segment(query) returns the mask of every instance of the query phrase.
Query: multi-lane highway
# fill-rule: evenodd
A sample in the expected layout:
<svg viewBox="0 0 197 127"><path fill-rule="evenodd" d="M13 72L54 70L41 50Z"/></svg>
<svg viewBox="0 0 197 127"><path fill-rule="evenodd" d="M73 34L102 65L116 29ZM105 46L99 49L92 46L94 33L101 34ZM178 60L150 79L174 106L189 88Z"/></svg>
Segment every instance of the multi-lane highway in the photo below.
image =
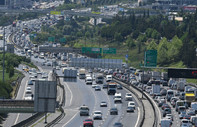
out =
<svg viewBox="0 0 197 127"><path fill-rule="evenodd" d="M94 120L94 125L100 127L98 126L107 127L112 126L116 122L121 122L123 123L125 127L131 127L131 126L135 127L137 123L139 120L139 110L137 102L136 104L136 109L134 113L127 113L126 111L127 107L127 103L124 99L125 94L129 92L130 91L124 90L126 89L118 90L122 95L123 99L123 103L120 103L114 104L113 95L107 95L106 89L101 89L101 91L95 91L94 88L93 89L91 85L86 85L85 81L80 79L76 80L78 81L73 83L69 82L64 82L62 78L61 80L61 84L64 85L66 92L66 102L64 108L66 115L56 126L58 127L63 126L69 127L72 126L82 126L83 121L87 118L93 118L92 116L94 111L98 110L102 112L102 115L103 119L101 120ZM83 104L87 105L89 107L90 111L90 116L80 116L79 113L79 107L83 105ZM109 110L113 107L117 107L118 109L118 115L110 115ZM107 102L108 106L106 107L100 107L100 103L103 101ZM58 74L63 73L60 71L58 71ZM132 121L132 125L130 124Z"/></svg>

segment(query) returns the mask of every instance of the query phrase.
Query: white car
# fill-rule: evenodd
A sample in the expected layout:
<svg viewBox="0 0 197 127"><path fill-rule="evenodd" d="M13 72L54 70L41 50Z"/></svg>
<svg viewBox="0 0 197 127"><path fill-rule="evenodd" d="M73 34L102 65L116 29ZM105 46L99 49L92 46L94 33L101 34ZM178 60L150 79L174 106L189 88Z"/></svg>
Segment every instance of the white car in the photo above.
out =
<svg viewBox="0 0 197 127"><path fill-rule="evenodd" d="M126 101L132 101L132 94L130 93L126 93L125 98Z"/></svg>
<svg viewBox="0 0 197 127"><path fill-rule="evenodd" d="M189 120L185 119L182 119L181 122L181 127L192 127L192 125Z"/></svg>
<svg viewBox="0 0 197 127"><path fill-rule="evenodd" d="M92 88L94 88L99 85L93 83L92 86Z"/></svg>
<svg viewBox="0 0 197 127"><path fill-rule="evenodd" d="M100 107L107 107L107 102L103 101L100 103Z"/></svg>
<svg viewBox="0 0 197 127"><path fill-rule="evenodd" d="M173 117L172 114L166 114L166 119L171 119L169 120L173 121Z"/></svg>
<svg viewBox="0 0 197 127"><path fill-rule="evenodd" d="M128 102L128 107L133 107L135 110L135 102L131 101Z"/></svg>
<svg viewBox="0 0 197 127"><path fill-rule="evenodd" d="M94 121L96 119L101 119L102 121L102 115L101 111L94 111L93 116Z"/></svg>

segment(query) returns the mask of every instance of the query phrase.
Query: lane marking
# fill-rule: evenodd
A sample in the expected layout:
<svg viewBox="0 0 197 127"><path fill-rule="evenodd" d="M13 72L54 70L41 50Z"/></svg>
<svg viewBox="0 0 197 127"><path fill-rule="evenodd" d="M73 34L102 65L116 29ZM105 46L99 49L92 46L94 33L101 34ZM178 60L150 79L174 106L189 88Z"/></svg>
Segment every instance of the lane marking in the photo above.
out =
<svg viewBox="0 0 197 127"><path fill-rule="evenodd" d="M135 125L135 127L137 127L137 126L139 122L140 114L140 110L138 106L137 108L138 112L138 116L137 121Z"/></svg>
<svg viewBox="0 0 197 127"><path fill-rule="evenodd" d="M79 111L77 112L76 113L70 120L69 118L69 122L68 120L63 126L64 127L72 120L75 118Z"/></svg>
<svg viewBox="0 0 197 127"><path fill-rule="evenodd" d="M20 114L21 113L17 113L17 115L16 119L14 123L14 126L16 124L19 118ZM25 89L23 94L22 101L24 98L26 89L28 81L28 79L25 84Z"/></svg>

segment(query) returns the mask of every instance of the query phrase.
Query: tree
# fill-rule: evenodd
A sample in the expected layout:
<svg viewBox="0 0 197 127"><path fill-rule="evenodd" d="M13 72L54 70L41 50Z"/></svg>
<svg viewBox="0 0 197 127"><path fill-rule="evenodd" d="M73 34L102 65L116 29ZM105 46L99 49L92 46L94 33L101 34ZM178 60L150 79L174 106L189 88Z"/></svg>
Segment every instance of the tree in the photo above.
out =
<svg viewBox="0 0 197 127"><path fill-rule="evenodd" d="M160 42L158 46L157 52L158 50L158 63L162 65L166 64L167 62L168 64L168 51L167 53L168 49L168 45L167 44L168 42L166 38L163 38Z"/></svg>
<svg viewBox="0 0 197 127"><path fill-rule="evenodd" d="M126 45L130 48L134 47L136 45L134 41L130 36L126 41Z"/></svg>
<svg viewBox="0 0 197 127"><path fill-rule="evenodd" d="M14 77L14 67L12 65L9 70L9 77L10 79L13 75Z"/></svg>
<svg viewBox="0 0 197 127"><path fill-rule="evenodd" d="M169 45L168 50L169 48L168 52L169 60L173 62L176 61L180 60L179 55L180 57L180 51L183 45L182 41L176 36L174 36L171 43Z"/></svg>
<svg viewBox="0 0 197 127"><path fill-rule="evenodd" d="M123 38L121 34L116 32L114 36L114 39L119 42L123 41Z"/></svg>
<svg viewBox="0 0 197 127"><path fill-rule="evenodd" d="M90 38L91 35L89 31L88 30L85 34L86 39L87 38Z"/></svg>
<svg viewBox="0 0 197 127"><path fill-rule="evenodd" d="M147 48L149 50L157 50L157 45L155 41L153 39L149 44Z"/></svg>

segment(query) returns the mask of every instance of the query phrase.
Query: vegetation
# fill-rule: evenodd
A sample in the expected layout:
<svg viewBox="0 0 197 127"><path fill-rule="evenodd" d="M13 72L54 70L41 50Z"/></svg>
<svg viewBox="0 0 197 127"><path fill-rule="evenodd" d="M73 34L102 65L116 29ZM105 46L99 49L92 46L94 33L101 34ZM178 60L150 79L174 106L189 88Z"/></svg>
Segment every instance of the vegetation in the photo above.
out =
<svg viewBox="0 0 197 127"><path fill-rule="evenodd" d="M4 55L0 54L0 70L1 68L0 73L1 71L0 76L0 98L11 98L11 93L13 89L11 85L11 83L17 79L20 75L18 72L15 72L14 68L19 66L18 65L23 61L29 63L30 63L30 60L25 57L18 56L14 54L6 53L5 56L5 82L2 81L2 71L3 67L2 69L3 63L3 56Z"/></svg>

